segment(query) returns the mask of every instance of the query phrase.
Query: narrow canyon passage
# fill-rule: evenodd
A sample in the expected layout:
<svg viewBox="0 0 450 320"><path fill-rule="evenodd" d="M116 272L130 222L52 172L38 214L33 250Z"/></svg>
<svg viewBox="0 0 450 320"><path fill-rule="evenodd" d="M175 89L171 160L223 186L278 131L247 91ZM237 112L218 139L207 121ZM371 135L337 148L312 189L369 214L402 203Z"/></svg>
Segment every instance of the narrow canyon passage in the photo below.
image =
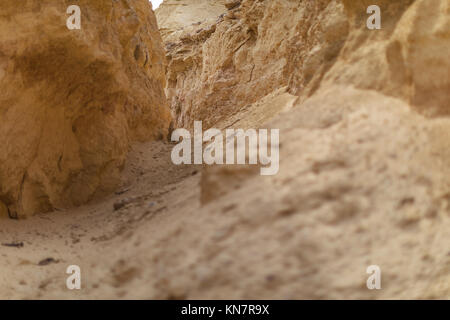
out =
<svg viewBox="0 0 450 320"><path fill-rule="evenodd" d="M19 10L13 0L2 0L0 4L0 155L0 298L55 299L445 299L450 297L450 115L449 103L450 5L449 0L376 0L382 17L380 29L367 27L369 0L165 0L154 13L148 0L79 0L81 29L66 29L66 4L49 0L29 1ZM175 165L170 155L176 143L168 139L176 129L192 130L199 120L205 129L277 130L280 142L273 145L279 156L279 169L274 175L260 175L260 165ZM81 290L68 290L66 269L73 264L81 268ZM382 290L369 290L367 269L377 265L382 273Z"/></svg>

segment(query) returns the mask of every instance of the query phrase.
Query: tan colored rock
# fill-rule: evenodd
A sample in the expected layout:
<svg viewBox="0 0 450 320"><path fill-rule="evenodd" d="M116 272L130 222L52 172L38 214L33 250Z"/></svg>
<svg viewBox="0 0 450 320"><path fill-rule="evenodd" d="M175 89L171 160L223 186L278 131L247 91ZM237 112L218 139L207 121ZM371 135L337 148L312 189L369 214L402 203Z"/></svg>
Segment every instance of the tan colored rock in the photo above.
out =
<svg viewBox="0 0 450 320"><path fill-rule="evenodd" d="M287 92L287 87L277 90L259 100L255 103L244 107L239 113L233 114L227 117L222 121L215 124L215 127L223 130L230 129L243 129L266 128L267 122L283 113L288 113L296 104L298 97L292 95ZM216 165L210 166L204 165L201 180L201 202L204 204L214 201L228 193L241 187L246 180L260 174L260 166L250 165ZM246 154L248 163L248 149L243 152ZM227 150L224 149L224 155Z"/></svg>
<svg viewBox="0 0 450 320"><path fill-rule="evenodd" d="M113 190L118 180L118 174L124 163L130 141L165 137L170 119L163 90L165 81L164 68L164 55L155 19L148 1L78 1L81 11L81 30L69 30L66 26L66 4L53 1L28 1L19 7L14 0L5 0L0 3L0 135L0 198L20 216L83 203L97 196Z"/></svg>
<svg viewBox="0 0 450 320"><path fill-rule="evenodd" d="M450 52L450 3L445 0L425 0L379 1L379 5L382 11L382 30L376 31L368 31L365 27L365 20L367 16L364 10L370 1L348 1L344 2L351 26L351 31L336 63L327 75L321 85L326 86L332 83L351 84L359 88L375 90L391 96L398 97L407 102L417 111L427 116L448 115L450 111L448 102L450 98L450 69L448 65L448 56Z"/></svg>
<svg viewBox="0 0 450 320"><path fill-rule="evenodd" d="M186 298L331 299L447 298L450 294L448 261L450 190L450 132L449 105L450 3L445 0L421 0L377 1L382 11L382 30L366 29L367 8L373 1L360 0L288 1L277 0L269 1L243 0L241 6L228 13L214 25L206 38L198 38L191 31L168 47L169 64L167 93L179 126L190 126L193 120L202 120L214 127L256 128L265 127L280 129L280 170L277 175L265 177L239 166L216 166L204 168L201 180L203 206L194 223L183 224L183 228L196 228L198 237L182 232L179 243L171 243L171 248L208 263L193 270L188 263L176 265L179 276L170 279L176 291L187 292ZM382 269L382 290L368 290L366 268L374 263ZM218 250L199 250L193 247L199 243ZM198 283L199 273L206 282ZM288 91L279 91L287 85Z"/></svg>
<svg viewBox="0 0 450 320"><path fill-rule="evenodd" d="M448 63L450 22L449 1L438 0L426 1L420 0L382 1L378 3L382 11L382 30L369 30L366 26L368 1L346 1L334 0L289 2L278 0L262 2L251 0L244 0L239 7L228 13L216 23L197 33L184 32L176 44L171 37L168 48L168 85L166 91L178 126L191 126L194 120L203 120L206 127L220 124L235 116L245 120L245 111L249 105L261 104L259 100L287 85L290 93L299 96L297 106L306 101L312 96L336 84L377 91L386 95L399 98L409 104L411 108L426 116L447 115L450 88ZM281 110L285 104L276 103Z"/></svg>
<svg viewBox="0 0 450 320"><path fill-rule="evenodd" d="M219 17L217 21L204 26L198 26L196 30L189 29L182 32L176 42L172 36L164 38L168 52L168 82L166 93L179 126L190 126L196 120L202 120L211 125L238 111L245 105L254 103L268 94L293 82L293 78L300 74L306 78L304 86L311 82L310 88L304 90L313 90L338 55L348 31L348 24L342 3L338 1L316 1L311 5L308 1L294 2L277 0L264 2L249 0L243 0L239 6ZM303 63L306 63L305 72L298 70ZM323 64L325 58L330 60ZM325 26L321 21L327 21Z"/></svg>
<svg viewBox="0 0 450 320"><path fill-rule="evenodd" d="M160 226L153 226L155 232L152 236L159 250L151 255L158 260L158 266L149 271L148 278L154 281L155 298L181 297L187 299L224 299L232 297L238 299L429 299L446 298L450 293L448 244L450 237L450 176L449 155L450 119L442 117L429 119L414 111L403 101L372 90L363 90L341 85L323 88L310 98L275 116L265 127L279 128L281 133L280 170L277 175L263 177L237 166L215 166L204 169L201 179L204 204L201 208L184 206L179 220L167 217L167 227L173 233L159 232ZM382 290L368 290L366 268L371 265L379 265L382 272ZM245 121L252 118L249 114L233 115ZM160 265L168 266L162 273Z"/></svg>
<svg viewBox="0 0 450 320"><path fill-rule="evenodd" d="M155 12L157 18L161 33L165 39L171 38L176 39L184 32L191 27L207 23L215 22L218 16L225 12L226 12L225 4L226 0L165 0Z"/></svg>
<svg viewBox="0 0 450 320"><path fill-rule="evenodd" d="M180 31L177 42L173 37L165 37L168 54L168 84L166 92L179 126L190 126L194 120L203 120L211 125L261 98L276 89L288 85L291 93L298 95L304 100L314 94L319 88L333 83L350 84L362 89L372 89L405 100L421 113L430 116L448 114L449 88L449 70L445 66L449 50L449 3L444 0L420 1L407 0L397 1L378 1L382 11L382 30L371 31L366 28L367 8L371 1L345 1L331 0L290 2L279 0L261 2L252 0L244 0L240 6L228 13L216 23Z"/></svg>

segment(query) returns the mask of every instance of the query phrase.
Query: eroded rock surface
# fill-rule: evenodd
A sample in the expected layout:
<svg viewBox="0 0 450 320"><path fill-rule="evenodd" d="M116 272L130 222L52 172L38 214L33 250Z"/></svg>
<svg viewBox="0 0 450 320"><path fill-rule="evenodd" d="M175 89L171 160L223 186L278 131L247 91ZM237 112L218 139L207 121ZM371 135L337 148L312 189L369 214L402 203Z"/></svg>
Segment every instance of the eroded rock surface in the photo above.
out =
<svg viewBox="0 0 450 320"><path fill-rule="evenodd" d="M179 126L190 126L195 119L212 124L256 101L275 90L287 85L290 93L301 96L303 100L311 96L319 89L334 83L354 86L359 88L379 91L386 95L397 97L407 102L417 111L427 116L448 115L448 108L450 80L447 66L449 27L449 2L440 0L424 1L377 1L382 11L382 30L372 31L366 28L368 1L321 0L317 1L264 1L242 0L215 21L209 20L179 31L176 42L173 36L164 36L169 59L167 94ZM164 16L165 11L159 11L162 30L169 24L170 16ZM189 6L181 6L177 9L189 12Z"/></svg>
<svg viewBox="0 0 450 320"><path fill-rule="evenodd" d="M280 172L272 177L263 177L237 166L206 167L201 178L203 213L216 214L208 220L209 239L204 240L207 229L191 243L212 243L220 249L217 254L197 253L208 262L207 285L197 285L195 272L179 265L183 276L172 280L177 289L188 293L188 297L291 298L441 298L450 296L448 250L450 218L450 130L449 105L450 3L446 0L424 0L376 1L382 12L382 30L368 30L366 8L374 2L365 0L271 1L242 0L215 23L184 31L177 40L165 38L169 62L167 92L178 126L191 126L195 119L219 128L280 128ZM366 268L374 263L383 270L383 291L369 291L366 286ZM216 241L214 231L226 230Z"/></svg>
<svg viewBox="0 0 450 320"><path fill-rule="evenodd" d="M27 1L19 5L14 0L5 0L0 2L0 136L0 201L7 207L11 216L20 216L83 203L96 196L112 191L117 183L118 173L124 162L131 141L157 138L165 136L170 118L163 90L165 81L164 68L164 54L155 18L147 0L131 1L82 0L77 2L81 9L81 30L69 30L66 25L68 1Z"/></svg>

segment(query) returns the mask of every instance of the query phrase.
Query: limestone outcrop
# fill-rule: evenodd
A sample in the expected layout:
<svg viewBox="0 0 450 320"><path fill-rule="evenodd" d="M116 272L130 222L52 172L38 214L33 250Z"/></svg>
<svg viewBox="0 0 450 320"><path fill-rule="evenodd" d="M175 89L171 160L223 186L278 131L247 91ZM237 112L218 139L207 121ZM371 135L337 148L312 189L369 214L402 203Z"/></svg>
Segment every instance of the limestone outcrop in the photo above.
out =
<svg viewBox="0 0 450 320"><path fill-rule="evenodd" d="M114 189L131 141L161 138L166 135L170 117L163 90L165 84L164 65L164 53L154 14L147 0L130 1L82 0L75 2L81 8L81 30L69 30L66 26L69 1L38 0L25 2L19 5L13 0L0 1L0 126L0 214L6 209L11 217L21 216L74 205L78 205Z"/></svg>

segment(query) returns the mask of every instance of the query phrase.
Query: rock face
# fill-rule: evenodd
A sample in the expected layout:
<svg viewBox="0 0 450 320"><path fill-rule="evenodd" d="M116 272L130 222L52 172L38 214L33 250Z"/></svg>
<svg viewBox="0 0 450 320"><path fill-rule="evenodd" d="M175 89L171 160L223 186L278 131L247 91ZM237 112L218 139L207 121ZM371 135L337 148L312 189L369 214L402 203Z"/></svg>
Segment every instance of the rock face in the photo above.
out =
<svg viewBox="0 0 450 320"><path fill-rule="evenodd" d="M349 28L342 3L335 1L303 1L297 2L296 1L238 1L215 22L208 22L184 31L176 42L171 38L165 38L169 61L167 94L179 126L190 126L194 120L203 120L208 124L212 124L238 111L244 106L255 102L275 90L294 82L295 77L305 77L311 82L312 74L320 78L332 62L321 64L319 50L325 51L330 58L335 58L343 45ZM313 64L315 60L323 70L316 70ZM324 25L320 21L325 21L331 25ZM304 67L304 60L310 65ZM307 69L303 73L300 69Z"/></svg>
<svg viewBox="0 0 450 320"><path fill-rule="evenodd" d="M370 30L366 27L368 0L267 1L241 0L215 22L191 26L180 33L177 41L173 36L165 38L168 55L168 82L166 90L177 125L189 127L196 120L203 120L206 125L222 128L279 128L281 142L279 175L262 177L236 166L210 167L204 170L202 179L203 213L217 213L193 243L214 244L214 234L205 240L207 230L219 230L224 224L229 232L216 243L218 254L195 253L199 261L208 261L208 285L202 288L187 265L178 267L182 277L170 279L193 297L232 298L440 298L449 296L449 256L444 244L449 242L450 208L450 61L450 2L446 0L376 0L381 9L382 30ZM383 272L384 290L368 291L366 269L371 264L379 265ZM195 250L186 245L186 255L194 255Z"/></svg>
<svg viewBox="0 0 450 320"><path fill-rule="evenodd" d="M178 42L173 37L165 36L169 62L167 94L179 126L191 125L194 118L212 124L254 102L278 88L288 86L291 93L306 99L315 93L319 88L332 83L350 84L362 89L377 90L387 95L397 97L411 104L414 109L427 116L448 115L449 87L448 68L442 68L449 51L448 2L440 0L424 1L403 0L399 1L377 1L382 11L382 30L373 31L366 29L367 9L370 1L345 1L335 0L303 1L264 1L240 0L216 22L207 21L178 32ZM159 11L160 21L164 31L170 25L170 16L164 16L165 11ZM177 10L190 11L189 6L180 6ZM203 0L205 6L209 3Z"/></svg>
<svg viewBox="0 0 450 320"><path fill-rule="evenodd" d="M161 33L165 39L171 38L176 39L188 28L192 26L197 26L203 23L211 23L216 21L218 16L226 11L225 5L227 1L223 0L165 0L156 11L156 14Z"/></svg>
<svg viewBox="0 0 450 320"><path fill-rule="evenodd" d="M19 6L12 0L5 0L0 2L0 143L2 150L0 157L0 214L7 206L10 216L20 216L83 203L114 188L130 142L134 140L155 139L166 135L170 117L163 90L165 82L163 49L155 18L147 0L130 1L82 0L77 2L81 10L81 30L69 30L66 26L68 1L29 1Z"/></svg>
<svg viewBox="0 0 450 320"><path fill-rule="evenodd" d="M450 5L448 1L437 0L425 1L421 0L383 1L378 1L382 11L383 27L379 32L369 32L365 27L365 21L368 15L363 10L368 6L370 1L343 1L351 30L342 51L333 67L325 78L322 87L331 83L346 84L351 84L361 89L376 90L386 95L398 98L408 103L416 111L428 117L443 116L449 116L450 81L447 57L450 50Z"/></svg>

